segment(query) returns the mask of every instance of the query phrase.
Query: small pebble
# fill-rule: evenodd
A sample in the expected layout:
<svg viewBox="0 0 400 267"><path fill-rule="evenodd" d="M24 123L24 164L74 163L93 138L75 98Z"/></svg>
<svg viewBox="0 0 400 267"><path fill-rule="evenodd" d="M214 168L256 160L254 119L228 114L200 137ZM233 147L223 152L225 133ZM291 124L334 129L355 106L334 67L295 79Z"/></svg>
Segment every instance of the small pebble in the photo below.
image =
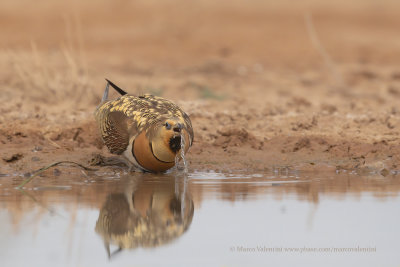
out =
<svg viewBox="0 0 400 267"><path fill-rule="evenodd" d="M33 150L31 151L34 152L42 151L44 149L40 146L35 146Z"/></svg>

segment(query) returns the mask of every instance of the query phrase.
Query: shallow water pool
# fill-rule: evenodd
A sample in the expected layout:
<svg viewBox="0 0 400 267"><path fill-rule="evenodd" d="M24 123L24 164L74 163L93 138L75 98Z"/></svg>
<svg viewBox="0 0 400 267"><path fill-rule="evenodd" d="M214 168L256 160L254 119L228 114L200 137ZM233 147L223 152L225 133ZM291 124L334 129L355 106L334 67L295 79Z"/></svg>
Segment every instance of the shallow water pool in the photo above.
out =
<svg viewBox="0 0 400 267"><path fill-rule="evenodd" d="M37 177L21 191L14 188L24 178L16 176L1 177L0 188L0 219L2 223L0 230L0 250L1 266L123 266L300 266L399 266L400 214L400 179L396 176L362 176L344 173L339 174L263 173L240 173L190 172L186 175L177 172L161 175L136 173L132 175L111 171L93 173L73 172Z"/></svg>

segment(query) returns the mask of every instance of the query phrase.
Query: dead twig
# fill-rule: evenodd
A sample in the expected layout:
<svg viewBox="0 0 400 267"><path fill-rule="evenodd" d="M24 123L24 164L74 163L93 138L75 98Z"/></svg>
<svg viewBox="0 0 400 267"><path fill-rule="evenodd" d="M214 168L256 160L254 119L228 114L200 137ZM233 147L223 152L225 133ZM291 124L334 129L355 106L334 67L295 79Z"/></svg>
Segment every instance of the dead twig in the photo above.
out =
<svg viewBox="0 0 400 267"><path fill-rule="evenodd" d="M62 164L71 164L76 165L81 168L88 171L95 171L99 169L97 169L89 168L81 164L75 162L69 161L58 161L60 162L55 162L47 166L43 167L38 170L31 173L29 178L25 179L21 184L17 186L18 189L22 188L24 186L28 183L35 177L41 173L48 169L56 166Z"/></svg>

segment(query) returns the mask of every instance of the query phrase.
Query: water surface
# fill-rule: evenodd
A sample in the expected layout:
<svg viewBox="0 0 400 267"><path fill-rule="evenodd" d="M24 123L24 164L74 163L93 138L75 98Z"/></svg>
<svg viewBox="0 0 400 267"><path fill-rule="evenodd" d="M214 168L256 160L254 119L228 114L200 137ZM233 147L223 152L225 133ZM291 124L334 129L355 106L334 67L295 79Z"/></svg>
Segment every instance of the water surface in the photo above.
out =
<svg viewBox="0 0 400 267"><path fill-rule="evenodd" d="M3 266L96 266L263 266L399 266L400 214L400 179L396 176L360 176L353 174L303 174L295 172L282 174L274 173L238 173L190 172L186 175L178 172L161 175L136 173L129 175L119 172L100 172L89 174L85 172L65 172L60 168L62 174L38 176L21 191L14 188L24 177L1 177L0 196L0 217L2 224L0 231L0 256Z"/></svg>

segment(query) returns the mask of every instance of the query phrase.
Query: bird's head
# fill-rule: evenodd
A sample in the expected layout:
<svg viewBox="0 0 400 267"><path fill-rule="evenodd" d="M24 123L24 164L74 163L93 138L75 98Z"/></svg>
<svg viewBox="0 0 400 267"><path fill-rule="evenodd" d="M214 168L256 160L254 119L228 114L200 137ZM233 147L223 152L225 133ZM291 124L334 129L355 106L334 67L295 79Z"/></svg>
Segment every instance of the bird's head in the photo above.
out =
<svg viewBox="0 0 400 267"><path fill-rule="evenodd" d="M154 155L161 161L170 162L174 161L176 156L180 152L182 144L185 145L184 149L186 153L189 147L189 135L186 128L183 120L175 118L169 118L161 121L156 127L153 136L150 137L150 140Z"/></svg>

